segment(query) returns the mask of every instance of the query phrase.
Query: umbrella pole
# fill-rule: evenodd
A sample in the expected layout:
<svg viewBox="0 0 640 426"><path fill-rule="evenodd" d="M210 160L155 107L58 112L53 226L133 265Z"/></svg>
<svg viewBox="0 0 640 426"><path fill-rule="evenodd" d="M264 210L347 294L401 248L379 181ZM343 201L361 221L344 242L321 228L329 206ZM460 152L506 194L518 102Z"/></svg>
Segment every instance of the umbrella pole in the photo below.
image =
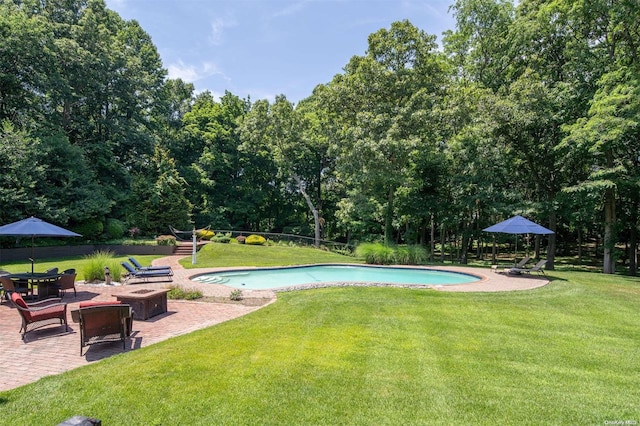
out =
<svg viewBox="0 0 640 426"><path fill-rule="evenodd" d="M35 238L32 234L32 240L31 255L30 259L31 263L31 272L33 275L34 271L34 238Z"/></svg>

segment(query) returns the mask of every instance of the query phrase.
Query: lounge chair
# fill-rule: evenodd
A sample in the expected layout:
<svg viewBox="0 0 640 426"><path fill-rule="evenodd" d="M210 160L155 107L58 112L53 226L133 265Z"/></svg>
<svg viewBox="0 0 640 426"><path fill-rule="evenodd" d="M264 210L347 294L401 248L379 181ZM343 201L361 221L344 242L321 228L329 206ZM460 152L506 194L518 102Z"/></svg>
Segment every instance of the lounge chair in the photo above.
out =
<svg viewBox="0 0 640 426"><path fill-rule="evenodd" d="M542 269L547 262L547 259L542 259L531 268L511 268L509 271L510 274L518 274L536 272L540 274L544 275L544 270Z"/></svg>
<svg viewBox="0 0 640 426"><path fill-rule="evenodd" d="M511 272L514 271L524 268L525 264L529 262L530 258L530 256L525 256L521 261L516 264L511 268L507 268L502 271L498 271L499 265L492 265L491 268L493 272L498 273L507 273L518 274L521 272Z"/></svg>
<svg viewBox="0 0 640 426"><path fill-rule="evenodd" d="M171 269L151 270L147 271L143 270L135 270L133 266L132 266L126 262L121 262L121 265L128 271L124 278L124 285L132 278L136 279L140 279L146 282L151 278L168 278L168 281L172 281L173 272Z"/></svg>
<svg viewBox="0 0 640 426"><path fill-rule="evenodd" d="M27 332L44 326L58 323L65 326L67 332L68 331L67 316L67 303L61 303L61 299L48 299L40 302L36 302L28 304L24 301L20 293L15 292L11 294L11 299L18 311L22 319L22 325L20 330L23 341ZM28 330L28 325L37 324L30 330Z"/></svg>
<svg viewBox="0 0 640 426"><path fill-rule="evenodd" d="M126 339L130 336L131 332L133 312L130 305L117 302L86 302L80 304L78 309L71 311L72 320L80 325L80 355L82 356L83 348L86 346L99 343L116 342L121 341L125 351L126 347Z"/></svg>
<svg viewBox="0 0 640 426"><path fill-rule="evenodd" d="M131 257L128 257L129 261L133 264L136 270L143 271L155 271L162 270L171 269L171 267L167 265L149 266L142 266L135 258Z"/></svg>
<svg viewBox="0 0 640 426"><path fill-rule="evenodd" d="M515 269L519 269L524 268L525 265L529 262L530 258L530 256L525 256L522 260L515 265L514 266Z"/></svg>

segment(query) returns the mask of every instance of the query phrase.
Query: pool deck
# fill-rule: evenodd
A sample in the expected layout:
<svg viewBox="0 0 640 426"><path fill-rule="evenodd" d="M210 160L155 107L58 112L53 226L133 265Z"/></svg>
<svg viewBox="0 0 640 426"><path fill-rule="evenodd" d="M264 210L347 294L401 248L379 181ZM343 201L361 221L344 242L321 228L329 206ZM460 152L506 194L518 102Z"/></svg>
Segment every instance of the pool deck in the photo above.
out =
<svg viewBox="0 0 640 426"><path fill-rule="evenodd" d="M189 277L200 274L229 268L210 268L184 269L177 261L182 257L170 256L153 261L153 265L171 265L174 271L173 282L140 282L124 285L113 285L76 283L77 297L68 291L64 299L68 304L68 315L69 333L63 327L49 326L27 333L24 343L19 333L21 319L10 302L4 301L0 306L0 342L4 361L9 361L0 378L0 391L9 390L36 381L45 376L59 374L123 352L121 343L109 343L86 347L80 357L79 326L71 321L70 311L76 308L80 302L89 300L98 301L115 300L113 295L142 288L148 289L165 288L169 285L178 285L185 289L198 289L207 297L228 297L233 289L222 285L191 282ZM134 321L132 337L126 342L126 351L138 349L174 337L240 317L255 311L277 299L276 292L268 290L253 291L243 290L244 297L259 302L255 304L225 303L173 300L168 300L168 312L151 318L146 321ZM483 269L454 266L449 266L436 269L467 273L480 276L481 280L470 284L439 286L431 287L438 291L469 292L487 292L529 290L546 285L548 281L544 276L530 275L511 276Z"/></svg>

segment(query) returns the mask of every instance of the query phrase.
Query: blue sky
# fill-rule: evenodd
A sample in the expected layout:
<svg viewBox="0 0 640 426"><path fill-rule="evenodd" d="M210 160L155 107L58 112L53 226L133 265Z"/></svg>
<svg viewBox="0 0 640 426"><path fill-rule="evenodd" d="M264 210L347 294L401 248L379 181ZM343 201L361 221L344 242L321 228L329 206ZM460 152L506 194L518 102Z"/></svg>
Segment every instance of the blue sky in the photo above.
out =
<svg viewBox="0 0 640 426"><path fill-rule="evenodd" d="M405 19L429 34L436 35L440 43L443 30L454 29L454 20L448 9L453 0L106 0L107 6L126 20L136 20L151 37L171 78L180 78L194 84L197 92L208 90L218 97L227 90L243 98L250 96L252 100L267 99L271 101L279 94L284 94L290 101L297 102L309 96L316 85L329 82L335 74L342 73L351 56L365 54L368 35L382 28L389 28L392 22Z"/></svg>

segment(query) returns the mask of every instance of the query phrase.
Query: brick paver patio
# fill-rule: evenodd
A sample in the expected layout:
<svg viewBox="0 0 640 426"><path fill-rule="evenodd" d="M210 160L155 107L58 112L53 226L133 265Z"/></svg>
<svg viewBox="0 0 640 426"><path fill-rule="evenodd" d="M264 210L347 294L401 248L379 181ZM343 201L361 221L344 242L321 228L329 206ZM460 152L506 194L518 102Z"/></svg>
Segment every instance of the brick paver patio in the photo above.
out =
<svg viewBox="0 0 640 426"><path fill-rule="evenodd" d="M122 343L109 343L85 347L84 352L80 357L80 341L78 324L72 323L70 313L81 301L92 300L98 301L115 300L113 294L129 291L133 288L166 288L168 282L130 284L126 286L114 285L108 286L77 283L77 297L73 298L73 292L68 292L64 300L69 303L68 310L69 333L62 327L49 326L27 333L24 343L19 333L21 322L19 315L9 302L5 301L0 307L0 342L3 360L11 363L12 368L5 368L0 376L0 392L33 382L45 376L57 374L91 363L122 352ZM227 321L255 311L276 298L275 293L270 291L244 291L248 297L265 299L265 303L258 306L247 306L242 304L168 300L168 312L151 318L146 321L134 321L133 332L126 345L127 351L147 346L169 338ZM543 277L528 275L514 277L473 268L447 267L447 270L472 273L481 276L482 280L473 284L435 287L436 290L473 292L526 290L542 286L549 282ZM183 269L179 264L177 255L154 260L154 264L170 264L174 269L173 284L188 289L200 289L206 297L227 297L233 289L221 285L197 283L189 280L191 276L216 269Z"/></svg>

